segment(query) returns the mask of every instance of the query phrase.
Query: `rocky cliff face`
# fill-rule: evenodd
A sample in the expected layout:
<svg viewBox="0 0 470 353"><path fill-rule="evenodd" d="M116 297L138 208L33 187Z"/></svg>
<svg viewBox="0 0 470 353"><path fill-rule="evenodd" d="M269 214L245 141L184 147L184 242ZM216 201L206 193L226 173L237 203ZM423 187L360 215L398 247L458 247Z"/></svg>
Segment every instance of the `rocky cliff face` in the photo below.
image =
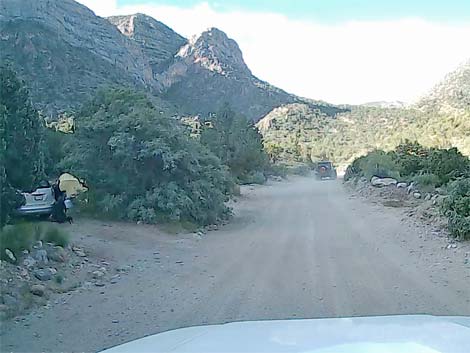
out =
<svg viewBox="0 0 470 353"><path fill-rule="evenodd" d="M141 47L152 68L153 74L155 75L165 70L181 47L186 44L187 40L162 23L148 16L141 14L108 17L108 21L117 27L122 34L135 41Z"/></svg>
<svg viewBox="0 0 470 353"><path fill-rule="evenodd" d="M47 112L78 106L93 94L97 87L108 84L120 84L144 87L150 90L158 89L158 85L153 78L150 64L145 58L139 45L124 36L108 21L94 15L92 11L72 0L1 0L0 5L0 61L10 61L29 85L33 99Z"/></svg>
<svg viewBox="0 0 470 353"><path fill-rule="evenodd" d="M165 87L164 97L182 108L183 112L193 114L205 114L215 111L225 103L230 104L232 108L253 120L258 120L276 106L297 101L297 97L289 94L253 76L243 59L242 53L235 41L227 37L225 33L217 29L212 28L191 40L179 50L172 64L162 73L157 76L157 80Z"/></svg>

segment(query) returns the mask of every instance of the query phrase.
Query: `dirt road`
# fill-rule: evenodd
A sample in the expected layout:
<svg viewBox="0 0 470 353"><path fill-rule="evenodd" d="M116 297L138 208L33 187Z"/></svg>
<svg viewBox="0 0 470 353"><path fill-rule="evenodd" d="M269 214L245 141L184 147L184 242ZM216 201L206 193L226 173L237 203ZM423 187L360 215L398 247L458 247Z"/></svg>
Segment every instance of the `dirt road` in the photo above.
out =
<svg viewBox="0 0 470 353"><path fill-rule="evenodd" d="M77 243L92 251L92 255L107 260L114 266L130 265L130 270L114 284L84 289L57 297L49 309L41 308L23 318L4 325L1 338L3 351L94 351L147 335L185 326L218 323L239 320L333 317L368 315L419 313L442 315L470 315L470 268L463 263L463 252L470 250L466 244L451 250L445 249L446 241L429 230L403 221L403 211L386 208L350 196L339 182L316 182L310 178L297 178L291 181L246 189L245 195L235 204L236 216L230 224L199 239L193 234L179 236L163 234L154 227L94 222L78 222L69 228Z"/></svg>

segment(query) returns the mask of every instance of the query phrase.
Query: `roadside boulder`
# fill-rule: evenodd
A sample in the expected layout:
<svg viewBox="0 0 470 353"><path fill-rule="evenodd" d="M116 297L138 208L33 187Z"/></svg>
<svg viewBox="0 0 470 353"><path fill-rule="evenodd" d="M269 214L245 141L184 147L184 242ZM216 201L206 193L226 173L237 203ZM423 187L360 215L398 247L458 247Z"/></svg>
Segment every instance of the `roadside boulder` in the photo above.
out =
<svg viewBox="0 0 470 353"><path fill-rule="evenodd" d="M416 199L421 199L421 195L422 196L420 192L415 191L413 194L413 197Z"/></svg>
<svg viewBox="0 0 470 353"><path fill-rule="evenodd" d="M42 281L46 281L51 280L53 274L51 270L49 269L38 269L33 272L33 273L36 278Z"/></svg>
<svg viewBox="0 0 470 353"><path fill-rule="evenodd" d="M405 182L400 182L396 184L397 188L407 188L408 184Z"/></svg>
<svg viewBox="0 0 470 353"><path fill-rule="evenodd" d="M92 272L92 278L97 279L102 279L100 278L104 277L105 273L104 272L99 270L96 270Z"/></svg>
<svg viewBox="0 0 470 353"><path fill-rule="evenodd" d="M38 240L38 242L37 240L33 246L34 249L41 249L43 246L43 242L40 240Z"/></svg>
<svg viewBox="0 0 470 353"><path fill-rule="evenodd" d="M5 253L11 262L16 262L16 258L13 253L10 249L5 249Z"/></svg>
<svg viewBox="0 0 470 353"><path fill-rule="evenodd" d="M44 285L40 284L36 284L31 286L30 291L33 294L37 296L41 296L42 297L45 293L45 289L46 289Z"/></svg>
<svg viewBox="0 0 470 353"><path fill-rule="evenodd" d="M67 258L67 254L63 247L59 246L55 246L50 252L48 256L50 260L57 262L65 262Z"/></svg>
<svg viewBox="0 0 470 353"><path fill-rule="evenodd" d="M129 272L131 270L131 266L127 265L124 265L116 267L116 272Z"/></svg>
<svg viewBox="0 0 470 353"><path fill-rule="evenodd" d="M412 182L407 188L407 193L410 194L416 189L415 186L414 182Z"/></svg>
<svg viewBox="0 0 470 353"><path fill-rule="evenodd" d="M373 186L378 187L383 187L393 185L397 185L397 180L393 178L382 178L375 176L373 176L370 181Z"/></svg>
<svg viewBox="0 0 470 353"><path fill-rule="evenodd" d="M86 257L86 254L81 248L77 247L74 246L73 248L72 246L72 250L77 256L82 257Z"/></svg>

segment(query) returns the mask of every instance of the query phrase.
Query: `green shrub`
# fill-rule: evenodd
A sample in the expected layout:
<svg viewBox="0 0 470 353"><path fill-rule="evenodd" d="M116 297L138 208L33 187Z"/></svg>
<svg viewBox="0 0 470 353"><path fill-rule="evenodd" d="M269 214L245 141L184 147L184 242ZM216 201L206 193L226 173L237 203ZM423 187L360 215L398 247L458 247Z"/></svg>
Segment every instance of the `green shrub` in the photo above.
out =
<svg viewBox="0 0 470 353"><path fill-rule="evenodd" d="M288 173L288 168L283 164L270 164L266 169L265 174L268 176L279 176L283 178L286 178Z"/></svg>
<svg viewBox="0 0 470 353"><path fill-rule="evenodd" d="M54 226L47 226L42 235L42 240L46 242L52 243L63 247L67 246L69 242L69 237L67 233L66 233L62 230Z"/></svg>
<svg viewBox="0 0 470 353"><path fill-rule="evenodd" d="M64 276L60 273L57 273L54 277L54 281L58 284L62 284L64 280Z"/></svg>
<svg viewBox="0 0 470 353"><path fill-rule="evenodd" d="M230 173L234 178L242 179L248 175L263 171L269 163L269 158L263 147L262 136L252 122L245 117L235 112L226 104L216 114L209 117L204 122L200 137L200 142L205 146L221 160L224 165L228 166Z"/></svg>
<svg viewBox="0 0 470 353"><path fill-rule="evenodd" d="M30 250L32 245L37 239L37 229L30 223L20 223L22 224L11 225L7 225L3 227L0 231L0 259L9 261L10 260L6 254L5 249L11 250L17 259L23 250Z"/></svg>
<svg viewBox="0 0 470 353"><path fill-rule="evenodd" d="M465 240L470 240L470 216L464 217L457 214L452 211L448 216L448 228L451 235L458 239Z"/></svg>
<svg viewBox="0 0 470 353"><path fill-rule="evenodd" d="M416 143L407 142L399 145L393 153L395 162L398 165L401 176L406 177L411 177L422 174L430 174L435 175L438 179L433 179L435 186L440 186L445 184L452 180L462 177L469 176L470 170L470 162L469 158L464 156L455 148L446 149L432 148L426 148Z"/></svg>
<svg viewBox="0 0 470 353"><path fill-rule="evenodd" d="M239 177L239 181L241 185L250 184L258 184L263 185L266 181L266 177L263 172L256 171L258 172L253 172L249 174L242 176Z"/></svg>
<svg viewBox="0 0 470 353"><path fill-rule="evenodd" d="M462 155L456 148L444 149L440 149L432 148L426 160L425 170L430 173L437 175L440 179L440 185L444 185L450 181L462 177L470 177L470 161L468 157Z"/></svg>
<svg viewBox="0 0 470 353"><path fill-rule="evenodd" d="M448 217L448 225L450 233L455 237L461 239L470 239L470 178L466 178L451 182L448 186L448 194L441 203L441 212Z"/></svg>
<svg viewBox="0 0 470 353"><path fill-rule="evenodd" d="M125 208L123 196L119 194L117 195L103 194L102 198L94 204L95 210L99 210L100 214L112 219L117 218L121 218L123 214Z"/></svg>
<svg viewBox="0 0 470 353"><path fill-rule="evenodd" d="M425 191L431 191L435 189L441 183L441 179L437 175L433 174L420 174L422 175L418 175L414 176L412 180L419 186L420 190Z"/></svg>
<svg viewBox="0 0 470 353"><path fill-rule="evenodd" d="M429 154L429 149L422 146L416 142L412 142L406 141L406 142L397 146L392 155L395 162L399 170L401 176L406 177L421 173L426 169L426 160Z"/></svg>
<svg viewBox="0 0 470 353"><path fill-rule="evenodd" d="M356 169L361 172L359 173L369 179L373 176L384 177L388 177L399 178L400 176L398 167L395 162L391 154L380 150L376 150L369 153L365 156L359 158L355 164Z"/></svg>

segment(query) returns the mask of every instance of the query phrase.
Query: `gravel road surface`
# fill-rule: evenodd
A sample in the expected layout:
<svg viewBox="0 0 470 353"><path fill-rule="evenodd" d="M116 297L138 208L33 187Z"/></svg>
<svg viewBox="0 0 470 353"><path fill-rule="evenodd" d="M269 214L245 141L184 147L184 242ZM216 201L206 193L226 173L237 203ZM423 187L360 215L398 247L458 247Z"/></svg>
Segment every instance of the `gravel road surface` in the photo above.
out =
<svg viewBox="0 0 470 353"><path fill-rule="evenodd" d="M448 250L446 241L424 226L418 226L406 220L402 210L382 207L352 196L336 181L316 182L312 178L298 178L285 182L244 188L242 197L234 204L235 216L231 223L201 236L193 234L169 235L152 226L137 225L81 220L67 226L76 243L89 251L89 255L109 262L117 275L103 287L90 286L52 298L50 307L40 308L25 316L3 324L0 337L2 351L96 351L147 335L181 327L244 320L333 317L399 314L470 315L470 267L463 262L467 245Z"/></svg>

